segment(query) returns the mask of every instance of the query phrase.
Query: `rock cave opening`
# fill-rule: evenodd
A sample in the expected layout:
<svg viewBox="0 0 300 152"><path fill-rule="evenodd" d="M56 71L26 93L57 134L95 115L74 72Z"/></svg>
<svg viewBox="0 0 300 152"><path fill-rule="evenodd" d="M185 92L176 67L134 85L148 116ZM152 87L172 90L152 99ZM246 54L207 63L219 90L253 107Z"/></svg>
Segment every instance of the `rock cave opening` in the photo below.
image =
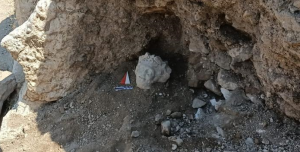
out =
<svg viewBox="0 0 300 152"><path fill-rule="evenodd" d="M177 16L170 12L156 12L154 13L149 13L142 15L142 17L137 21L142 24L148 31L145 36L147 43L143 46L142 50L137 53L132 59L137 60L140 55L144 55L147 52L152 55L161 57L163 61L167 61L172 71L171 75L169 80L171 81L175 80L176 81L186 81L186 73L188 69L188 57L189 53L188 49L184 44L182 38L182 26L180 20Z"/></svg>
<svg viewBox="0 0 300 152"><path fill-rule="evenodd" d="M175 80L184 81L185 81L186 77L186 73L188 68L188 58L187 54L183 54L182 52L184 52L183 48L178 43L172 44L168 43L163 37L157 37L152 39L151 39L147 45L146 44L145 48L139 53L144 54L147 52L154 55L161 57L163 61L167 61L172 71L170 78L171 81ZM173 50L177 47L178 48L182 48L182 50L177 51Z"/></svg>

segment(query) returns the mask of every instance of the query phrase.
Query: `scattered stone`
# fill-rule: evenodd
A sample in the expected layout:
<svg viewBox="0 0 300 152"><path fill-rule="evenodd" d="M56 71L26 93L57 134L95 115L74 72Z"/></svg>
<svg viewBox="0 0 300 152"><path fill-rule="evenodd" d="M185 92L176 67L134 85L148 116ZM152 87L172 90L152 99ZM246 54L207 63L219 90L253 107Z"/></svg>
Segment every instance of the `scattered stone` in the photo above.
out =
<svg viewBox="0 0 300 152"><path fill-rule="evenodd" d="M264 122L259 123L259 125L263 127L264 129L268 124L268 123L264 121Z"/></svg>
<svg viewBox="0 0 300 152"><path fill-rule="evenodd" d="M180 112L173 112L170 116L173 118L182 118L182 113Z"/></svg>
<svg viewBox="0 0 300 152"><path fill-rule="evenodd" d="M131 136L132 137L136 138L140 136L140 132L138 131L132 131Z"/></svg>
<svg viewBox="0 0 300 152"><path fill-rule="evenodd" d="M215 59L215 63L220 67L227 70L230 70L230 66L232 59L225 51L221 51L217 53L216 54Z"/></svg>
<svg viewBox="0 0 300 152"><path fill-rule="evenodd" d="M246 61L247 60L251 58L253 54L252 55L252 50L253 46L244 46L240 48L235 48L228 51L228 54L237 61L240 62Z"/></svg>
<svg viewBox="0 0 300 152"><path fill-rule="evenodd" d="M212 106L214 106L216 111L217 110L218 110L222 104L223 100L221 100L217 102L216 99L211 99L210 101Z"/></svg>
<svg viewBox="0 0 300 152"><path fill-rule="evenodd" d="M263 144L268 145L270 144L270 141L268 139L264 138L263 137L262 142Z"/></svg>
<svg viewBox="0 0 300 152"><path fill-rule="evenodd" d="M147 53L144 55L139 57L139 61L135 71L136 77L136 82L138 87L142 89L150 89L151 84L155 82L166 82L169 78L172 70L171 69L167 64L167 62L161 61L163 60L159 57L154 55L149 55L151 54Z"/></svg>
<svg viewBox="0 0 300 152"><path fill-rule="evenodd" d="M225 134L223 129L219 127L216 127L216 129L219 135L223 137L225 137Z"/></svg>
<svg viewBox="0 0 300 152"><path fill-rule="evenodd" d="M166 113L167 117L168 116L173 112L171 110L167 110Z"/></svg>
<svg viewBox="0 0 300 152"><path fill-rule="evenodd" d="M162 121L162 115L158 114L155 116L155 124L159 125Z"/></svg>
<svg viewBox="0 0 300 152"><path fill-rule="evenodd" d="M206 152L211 152L212 150L212 148L206 148Z"/></svg>
<svg viewBox="0 0 300 152"><path fill-rule="evenodd" d="M163 121L161 124L161 133L166 136L170 136L171 132L171 123L168 119L167 121Z"/></svg>
<svg viewBox="0 0 300 152"><path fill-rule="evenodd" d="M189 114L188 117L189 120L193 120L194 118L195 117L191 114Z"/></svg>
<svg viewBox="0 0 300 152"><path fill-rule="evenodd" d="M209 50L207 49L206 48L203 41L200 37L194 37L190 39L189 50L192 52L199 52L205 54L209 53Z"/></svg>
<svg viewBox="0 0 300 152"><path fill-rule="evenodd" d="M195 119L197 120L202 119L205 115L204 111L202 110L204 109L199 108L198 109L195 115Z"/></svg>
<svg viewBox="0 0 300 152"><path fill-rule="evenodd" d="M219 85L221 85L221 87L229 90L234 90L238 88L239 87L238 83L239 85L239 80L238 76L231 72L230 71L221 69L218 74L218 77L217 77Z"/></svg>
<svg viewBox="0 0 300 152"><path fill-rule="evenodd" d="M226 99L224 100L229 100L229 99L232 94L229 90L222 88L221 89L221 93L222 93L224 98Z"/></svg>
<svg viewBox="0 0 300 152"><path fill-rule="evenodd" d="M169 140L175 142L178 146L182 146L183 141L180 137L172 136L168 138Z"/></svg>
<svg viewBox="0 0 300 152"><path fill-rule="evenodd" d="M173 151L177 149L177 145L176 144L172 144L172 149Z"/></svg>
<svg viewBox="0 0 300 152"><path fill-rule="evenodd" d="M193 101L192 107L195 108L200 108L204 106L205 104L206 106L206 102L203 101L197 98L196 97Z"/></svg>
<svg viewBox="0 0 300 152"><path fill-rule="evenodd" d="M249 145L254 145L254 142L252 138L248 137L245 141L246 144Z"/></svg>
<svg viewBox="0 0 300 152"><path fill-rule="evenodd" d="M300 9L300 1L295 1L293 4L293 6L298 7L296 8Z"/></svg>
<svg viewBox="0 0 300 152"><path fill-rule="evenodd" d="M59 110L62 115L65 111L65 108L63 107L59 107Z"/></svg>
<svg viewBox="0 0 300 152"><path fill-rule="evenodd" d="M255 138L254 141L255 144L259 144L259 139Z"/></svg>
<svg viewBox="0 0 300 152"><path fill-rule="evenodd" d="M259 99L259 97L257 95L247 94L246 95L250 100L251 101L256 104L259 105L263 105L263 101L262 103L261 99Z"/></svg>
<svg viewBox="0 0 300 152"><path fill-rule="evenodd" d="M70 106L71 109L75 108L74 107L73 102L71 102L69 106Z"/></svg>
<svg viewBox="0 0 300 152"><path fill-rule="evenodd" d="M180 126L176 126L175 130L176 132L180 130L182 128Z"/></svg>
<svg viewBox="0 0 300 152"><path fill-rule="evenodd" d="M211 79L207 81L204 83L204 85L207 89L211 91L217 95L221 96L222 94L216 83L216 82Z"/></svg>

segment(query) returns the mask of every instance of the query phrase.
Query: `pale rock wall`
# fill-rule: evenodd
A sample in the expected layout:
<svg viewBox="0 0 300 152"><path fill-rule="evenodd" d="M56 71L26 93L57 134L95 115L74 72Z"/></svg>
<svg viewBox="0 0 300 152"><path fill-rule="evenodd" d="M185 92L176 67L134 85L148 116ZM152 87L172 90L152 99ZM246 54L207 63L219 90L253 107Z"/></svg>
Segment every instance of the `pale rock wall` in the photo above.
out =
<svg viewBox="0 0 300 152"><path fill-rule="evenodd" d="M97 73L111 70L123 61L133 59L155 40L164 44L159 47L168 54L178 53L189 58L187 75L190 86L196 86L201 82L212 79L216 82L219 70L228 70L227 72L235 74L237 78L237 86L243 88L248 95L254 95L260 100L265 100L267 105L275 109L279 109L289 116L300 120L300 109L299 76L300 72L299 33L300 29L299 18L299 7L295 1L261 0L254 1L250 0L192 0L188 1L182 0L101 0L79 1L40 0L35 10L28 20L4 39L2 43L20 63L24 69L28 83L28 90L25 96L34 101L54 101L68 93L81 81L88 71ZM225 85L227 80L220 77Z"/></svg>

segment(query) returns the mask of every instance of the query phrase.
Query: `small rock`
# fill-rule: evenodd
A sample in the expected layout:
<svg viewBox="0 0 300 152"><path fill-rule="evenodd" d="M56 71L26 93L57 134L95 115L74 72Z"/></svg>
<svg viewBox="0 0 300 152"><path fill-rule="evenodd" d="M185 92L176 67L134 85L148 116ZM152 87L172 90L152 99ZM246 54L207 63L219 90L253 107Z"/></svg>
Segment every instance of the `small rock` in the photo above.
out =
<svg viewBox="0 0 300 152"><path fill-rule="evenodd" d="M246 61L247 60L251 58L253 53L252 54L252 50L253 46L244 46L240 48L235 48L228 51L228 54L237 61L240 62Z"/></svg>
<svg viewBox="0 0 300 152"><path fill-rule="evenodd" d="M162 115L158 114L155 116L155 124L159 125L161 123L162 119Z"/></svg>
<svg viewBox="0 0 300 152"><path fill-rule="evenodd" d="M221 100L217 102L216 99L211 99L210 101L212 106L214 106L216 111L217 110L218 110L221 105L223 100Z"/></svg>
<svg viewBox="0 0 300 152"><path fill-rule="evenodd" d="M223 96L225 99L226 100L230 99L230 97L232 94L229 90L222 88L221 87L221 92L223 95Z"/></svg>
<svg viewBox="0 0 300 152"><path fill-rule="evenodd" d="M206 102L203 101L197 98L196 97L193 101L192 107L195 108L200 108L204 106L205 104L206 106Z"/></svg>
<svg viewBox="0 0 300 152"><path fill-rule="evenodd" d="M254 143L253 139L249 137L245 140L245 143L248 145L253 145Z"/></svg>
<svg viewBox="0 0 300 152"><path fill-rule="evenodd" d="M172 118L182 118L182 113L180 112L173 112L171 115Z"/></svg>
<svg viewBox="0 0 300 152"><path fill-rule="evenodd" d="M259 144L259 139L255 138L254 141L255 144Z"/></svg>
<svg viewBox="0 0 300 152"><path fill-rule="evenodd" d="M193 120L194 118L192 114L189 114L188 117L189 120Z"/></svg>
<svg viewBox="0 0 300 152"><path fill-rule="evenodd" d="M175 142L178 146L182 146L183 142L183 141L180 137L172 136L168 138L169 140Z"/></svg>
<svg viewBox="0 0 300 152"><path fill-rule="evenodd" d="M268 139L264 138L263 137L262 142L263 144L268 145L270 144L270 141Z"/></svg>
<svg viewBox="0 0 300 152"><path fill-rule="evenodd" d="M167 121L163 121L161 124L161 133L166 136L170 136L171 132L170 129L171 131L171 123L168 119Z"/></svg>
<svg viewBox="0 0 300 152"><path fill-rule="evenodd" d="M296 8L300 9L300 1L295 1L293 4L293 6L298 7Z"/></svg>
<svg viewBox="0 0 300 152"><path fill-rule="evenodd" d="M139 137L140 133L139 131L132 131L131 136L132 137L136 138Z"/></svg>
<svg viewBox="0 0 300 152"><path fill-rule="evenodd" d="M180 126L176 126L175 132L176 130L176 132L180 130L182 128Z"/></svg>
<svg viewBox="0 0 300 152"><path fill-rule="evenodd" d="M166 113L167 117L168 116L173 112L171 110L167 110Z"/></svg>
<svg viewBox="0 0 300 152"><path fill-rule="evenodd" d="M206 152L211 152L212 150L212 148L206 148Z"/></svg>
<svg viewBox="0 0 300 152"><path fill-rule="evenodd" d="M214 81L210 79L211 80L206 81L204 84L204 85L207 89L220 96L222 95L222 94L216 83L215 81L214 83Z"/></svg>
<svg viewBox="0 0 300 152"><path fill-rule="evenodd" d="M189 50L192 52L198 52L204 54L208 54L209 52L209 51L205 46L204 42L203 41L200 37L194 37L190 39Z"/></svg>
<svg viewBox="0 0 300 152"><path fill-rule="evenodd" d="M59 110L62 115L65 111L64 107L59 107Z"/></svg>
<svg viewBox="0 0 300 152"><path fill-rule="evenodd" d="M173 151L177 149L177 145L176 144L172 144L172 149Z"/></svg>
<svg viewBox="0 0 300 152"><path fill-rule="evenodd" d="M216 127L216 129L219 135L223 137L225 137L225 134L223 129L219 127Z"/></svg>
<svg viewBox="0 0 300 152"><path fill-rule="evenodd" d="M198 108L197 113L195 115L195 119L198 120L204 117L205 113L204 112L201 108Z"/></svg>
<svg viewBox="0 0 300 152"><path fill-rule="evenodd" d="M222 51L218 52L215 56L215 63L220 67L227 70L230 70L230 66L232 59L227 53L228 52Z"/></svg>
<svg viewBox="0 0 300 152"><path fill-rule="evenodd" d="M222 70L224 69L220 70L217 77L218 81L218 84L223 88L230 90L234 90L238 88L239 86L239 77L235 74L232 72L228 70Z"/></svg>
<svg viewBox="0 0 300 152"><path fill-rule="evenodd" d="M71 102L69 106L70 106L71 109L75 108L74 107L73 102Z"/></svg>
<svg viewBox="0 0 300 152"><path fill-rule="evenodd" d="M264 121L264 122L259 123L259 125L265 128L268 124L266 124L268 123Z"/></svg>

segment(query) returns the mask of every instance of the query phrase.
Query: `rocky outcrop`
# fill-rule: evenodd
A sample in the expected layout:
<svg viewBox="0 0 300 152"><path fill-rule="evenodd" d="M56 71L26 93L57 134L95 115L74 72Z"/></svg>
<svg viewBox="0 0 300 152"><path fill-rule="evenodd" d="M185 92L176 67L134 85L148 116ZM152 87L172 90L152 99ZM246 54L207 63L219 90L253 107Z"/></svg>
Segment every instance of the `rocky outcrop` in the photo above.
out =
<svg viewBox="0 0 300 152"><path fill-rule="evenodd" d="M223 86L231 89L244 88L246 95L258 95L268 106L281 111L293 118L300 119L299 77L300 73L299 34L300 30L299 17L299 9L296 1L282 1L272 0L268 1L234 0L193 0L189 1L173 0L157 0L149 1L141 0L131 1L127 0L121 1L116 0L108 1L101 0L79 1L72 1L40 0L30 18L2 41L2 45L6 47L20 63L24 69L28 83L28 90L25 96L34 101L51 101L59 99L72 90L83 78L89 71L94 72L109 71L124 61L134 59L142 51L148 48L159 51L148 51L152 54L165 55L164 60L176 53L189 58L188 63L177 63L181 64L188 64L188 79L191 86L196 87L204 81L217 78L220 70L235 75L239 78L237 85ZM220 86L227 84L226 79L222 79Z"/></svg>

